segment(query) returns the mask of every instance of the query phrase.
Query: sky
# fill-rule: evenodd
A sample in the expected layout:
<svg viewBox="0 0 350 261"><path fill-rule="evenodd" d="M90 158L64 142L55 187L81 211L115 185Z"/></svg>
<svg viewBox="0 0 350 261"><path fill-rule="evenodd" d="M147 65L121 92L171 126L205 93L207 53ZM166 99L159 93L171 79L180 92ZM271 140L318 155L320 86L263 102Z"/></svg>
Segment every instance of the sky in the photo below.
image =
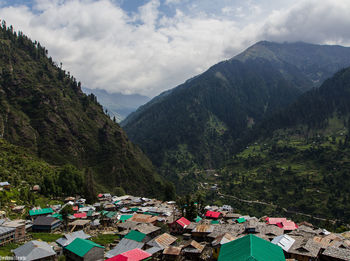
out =
<svg viewBox="0 0 350 261"><path fill-rule="evenodd" d="M203 72L216 63L233 57L258 41L265 40L279 42L290 42L301 41L319 44L335 44L350 46L350 0L344 0L205 0L0 0L0 19L4 20L17 31L21 31L33 40L37 40L48 49L49 54L58 65L62 62L64 69L71 72L84 87L93 89L97 88L112 92L120 92L126 94L140 94L152 97L168 89L175 87L190 78Z"/></svg>

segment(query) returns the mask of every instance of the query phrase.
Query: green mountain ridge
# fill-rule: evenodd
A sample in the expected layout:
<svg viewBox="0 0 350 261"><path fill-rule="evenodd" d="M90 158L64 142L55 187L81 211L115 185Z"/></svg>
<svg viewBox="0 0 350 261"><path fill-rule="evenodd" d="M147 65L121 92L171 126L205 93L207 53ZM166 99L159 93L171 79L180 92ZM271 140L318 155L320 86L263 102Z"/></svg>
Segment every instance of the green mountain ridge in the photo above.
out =
<svg viewBox="0 0 350 261"><path fill-rule="evenodd" d="M281 44L266 42L259 42L231 60L225 61L215 65L202 74L187 81L183 84L160 95L141 107L121 123L131 140L140 146L153 162L164 173L185 171L191 168L215 168L224 163L240 146L242 133L248 133L252 126L261 122L277 111L284 108L293 102L304 92L319 84L324 77L329 77L338 70L350 64L350 48L335 46L322 46L303 43Z"/></svg>
<svg viewBox="0 0 350 261"><path fill-rule="evenodd" d="M33 153L53 165L73 164L80 169L90 168L95 173L94 178L96 183L110 191L121 188L130 193L157 196L161 196L165 190L164 182L156 172L152 164L139 148L130 142L123 130L105 114L101 105L97 103L96 96L83 94L80 83L72 76L56 65L47 55L47 50L38 43L32 41L21 33L13 32L12 27L7 28L4 22L0 31L0 133L2 137L14 145L27 148Z"/></svg>

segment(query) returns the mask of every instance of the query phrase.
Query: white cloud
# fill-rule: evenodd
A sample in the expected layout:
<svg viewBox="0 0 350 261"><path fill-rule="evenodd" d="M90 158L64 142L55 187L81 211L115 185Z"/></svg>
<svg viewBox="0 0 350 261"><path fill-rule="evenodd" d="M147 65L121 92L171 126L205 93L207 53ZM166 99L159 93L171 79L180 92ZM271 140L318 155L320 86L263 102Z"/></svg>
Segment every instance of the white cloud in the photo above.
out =
<svg viewBox="0 0 350 261"><path fill-rule="evenodd" d="M178 9L174 17L166 17L160 10L160 0L150 0L135 13L127 14L113 0L37 0L33 10L23 6L0 8L0 16L15 27L47 47L51 56L60 63L88 88L102 88L112 92L120 91L124 93L139 93L152 96L181 83L190 77L202 72L221 60L230 58L258 40L294 41L301 40L312 42L347 44L350 38L350 33L347 29L350 23L346 10L350 10L350 3L346 0L333 1L329 0L321 1L305 0L283 10L271 10L263 16L266 8L251 1L243 9L238 5L222 7L220 11L227 12L225 17L211 16L204 12L189 14ZM238 14L245 17L245 24L237 18ZM167 0L168 4L182 2L177 0ZM235 16L230 19L227 15L233 11ZM253 19L255 15L263 18Z"/></svg>

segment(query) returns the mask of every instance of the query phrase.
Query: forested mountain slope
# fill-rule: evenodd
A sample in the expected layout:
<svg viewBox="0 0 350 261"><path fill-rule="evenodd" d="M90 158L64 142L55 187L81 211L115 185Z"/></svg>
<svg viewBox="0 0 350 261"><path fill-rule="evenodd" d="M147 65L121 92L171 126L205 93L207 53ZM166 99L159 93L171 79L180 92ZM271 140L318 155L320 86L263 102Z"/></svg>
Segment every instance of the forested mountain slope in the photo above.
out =
<svg viewBox="0 0 350 261"><path fill-rule="evenodd" d="M81 169L90 168L94 171L95 182L111 190L121 186L127 193L154 195L163 194L163 183L153 168L152 164L139 148L130 142L123 130L104 113L102 107L97 101L94 95L85 95L81 90L81 84L72 76L56 65L47 55L47 50L38 43L33 42L21 33L15 33L3 23L0 32L0 135L12 144L29 149L41 158L53 165L62 165L70 163Z"/></svg>
<svg viewBox="0 0 350 261"><path fill-rule="evenodd" d="M129 116L122 124L131 139L142 148L155 164L166 172L174 170L187 170L193 168L210 168L220 166L236 150L242 135L249 131L254 125L295 101L300 94L316 85L325 77L329 77L345 64L350 63L350 48L335 46L321 46L302 43L288 44L281 44L265 42L259 42L231 60L222 62L212 67L202 74L189 80L183 84L158 96Z"/></svg>

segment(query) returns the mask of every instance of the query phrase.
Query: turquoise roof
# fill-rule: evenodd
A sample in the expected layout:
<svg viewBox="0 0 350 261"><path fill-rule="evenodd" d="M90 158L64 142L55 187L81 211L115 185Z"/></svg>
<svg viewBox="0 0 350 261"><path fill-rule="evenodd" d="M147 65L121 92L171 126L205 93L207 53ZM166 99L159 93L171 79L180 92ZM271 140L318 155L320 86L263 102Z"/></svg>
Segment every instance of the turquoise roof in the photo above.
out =
<svg viewBox="0 0 350 261"><path fill-rule="evenodd" d="M285 261L285 257L282 248L267 241L254 235L251 234L246 236L227 243L222 245L219 256L218 261L279 261Z"/></svg>
<svg viewBox="0 0 350 261"><path fill-rule="evenodd" d="M40 215L51 214L53 213L53 209L51 208L45 208L41 209L29 210L29 215L31 216Z"/></svg>
<svg viewBox="0 0 350 261"><path fill-rule="evenodd" d="M81 257L84 257L86 253L88 253L91 249L95 247L104 248L104 247L93 242L89 240L78 238L75 239L75 240L66 247L66 249Z"/></svg>

